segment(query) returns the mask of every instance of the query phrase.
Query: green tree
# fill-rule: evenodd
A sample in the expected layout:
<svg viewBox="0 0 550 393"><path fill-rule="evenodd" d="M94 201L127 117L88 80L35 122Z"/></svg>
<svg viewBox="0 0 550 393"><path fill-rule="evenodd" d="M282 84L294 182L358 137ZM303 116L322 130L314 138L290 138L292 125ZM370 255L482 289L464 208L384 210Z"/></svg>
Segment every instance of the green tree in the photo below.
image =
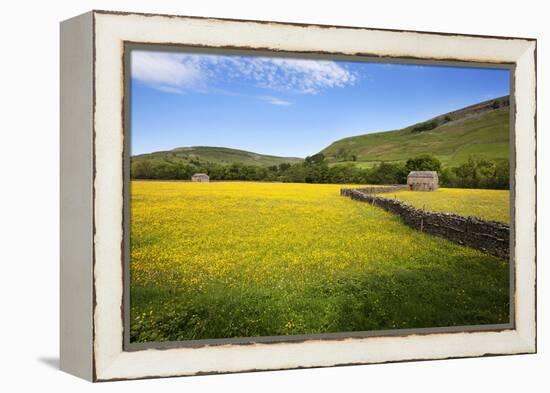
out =
<svg viewBox="0 0 550 393"><path fill-rule="evenodd" d="M495 166L494 183L493 185L495 189L510 189L510 165L508 160L498 160Z"/></svg>
<svg viewBox="0 0 550 393"><path fill-rule="evenodd" d="M419 132L428 131L436 128L439 124L436 120L431 120L417 125L412 128L412 132Z"/></svg>
<svg viewBox="0 0 550 393"><path fill-rule="evenodd" d="M152 163L148 160L142 160L144 161L133 162L131 166L130 174L131 178L136 179L153 179L153 167Z"/></svg>
<svg viewBox="0 0 550 393"><path fill-rule="evenodd" d="M450 168L446 168L443 172L441 178L442 184L448 187L473 188L504 189L509 189L509 179L510 173L508 160L499 160L477 159L469 156L468 161L456 167Z"/></svg>
<svg viewBox="0 0 550 393"><path fill-rule="evenodd" d="M279 163L278 169L280 172L284 172L290 168L291 166L291 164L289 163L281 163L280 165Z"/></svg>
<svg viewBox="0 0 550 393"><path fill-rule="evenodd" d="M406 166L402 164L395 164L382 162L378 165L372 168L369 172L367 177L369 183L376 184L404 184L406 181L406 177L408 173Z"/></svg>
<svg viewBox="0 0 550 393"><path fill-rule="evenodd" d="M423 154L407 159L405 166L410 171L436 171L439 173L441 170L441 161L434 156L427 154Z"/></svg>
<svg viewBox="0 0 550 393"><path fill-rule="evenodd" d="M321 164L325 162L325 157L323 153L317 153L317 154L310 156L306 157L305 159L305 163L309 165L317 165Z"/></svg>

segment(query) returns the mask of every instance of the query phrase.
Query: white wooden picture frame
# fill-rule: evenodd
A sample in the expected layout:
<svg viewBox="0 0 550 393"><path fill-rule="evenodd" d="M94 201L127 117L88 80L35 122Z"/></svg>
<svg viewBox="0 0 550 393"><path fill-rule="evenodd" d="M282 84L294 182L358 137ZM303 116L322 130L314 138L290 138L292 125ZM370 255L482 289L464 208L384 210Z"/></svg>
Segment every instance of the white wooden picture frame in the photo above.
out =
<svg viewBox="0 0 550 393"><path fill-rule="evenodd" d="M313 367L529 353L536 351L536 39L493 37L333 26L307 25L178 16L92 11L61 23L61 358L61 369L90 381L98 381ZM306 55L357 56L394 60L464 62L510 65L513 69L514 129L513 151L515 155L514 190L513 305L513 322L509 328L483 331L396 332L362 337L304 338L298 341L237 343L159 348L126 348L124 341L124 185L125 142L124 137L124 47L130 43L225 49L273 51Z"/></svg>

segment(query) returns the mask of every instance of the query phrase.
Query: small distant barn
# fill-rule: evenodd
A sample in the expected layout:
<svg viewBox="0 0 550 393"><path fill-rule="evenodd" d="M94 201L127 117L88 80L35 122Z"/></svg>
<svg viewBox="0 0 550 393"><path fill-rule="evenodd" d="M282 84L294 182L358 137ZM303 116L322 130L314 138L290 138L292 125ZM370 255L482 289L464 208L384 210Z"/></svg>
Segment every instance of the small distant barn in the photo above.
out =
<svg viewBox="0 0 550 393"><path fill-rule="evenodd" d="M438 176L436 171L411 171L407 177L407 181L408 189L412 191L434 191L438 189Z"/></svg>
<svg viewBox="0 0 550 393"><path fill-rule="evenodd" d="M197 173L193 175L192 174L191 181L194 182L209 182L209 177L207 174L203 173Z"/></svg>

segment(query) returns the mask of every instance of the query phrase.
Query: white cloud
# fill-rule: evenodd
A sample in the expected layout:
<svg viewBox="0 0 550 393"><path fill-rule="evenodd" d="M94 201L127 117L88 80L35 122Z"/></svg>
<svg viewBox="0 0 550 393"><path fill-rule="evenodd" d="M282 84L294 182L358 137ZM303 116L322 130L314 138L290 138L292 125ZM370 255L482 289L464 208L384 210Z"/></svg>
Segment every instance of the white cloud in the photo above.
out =
<svg viewBox="0 0 550 393"><path fill-rule="evenodd" d="M188 60L185 55L169 53L137 51L132 51L132 78L139 80L152 87L162 91L177 93L181 93L188 89L197 89L203 87L205 83L205 77L198 63Z"/></svg>
<svg viewBox="0 0 550 393"><path fill-rule="evenodd" d="M266 61L274 66L260 67L264 72L264 77L257 81L263 86L279 90L291 90L303 93L310 93L314 94L326 88L343 87L347 85L352 85L356 80L356 76L345 68L332 61L306 60L298 59L273 58Z"/></svg>
<svg viewBox="0 0 550 393"><path fill-rule="evenodd" d="M243 56L227 56L136 51L132 55L132 77L143 82L151 87L164 91L180 93L187 90L200 91L212 91L218 89L216 85L228 79L243 79L251 81L258 87L281 92L305 94L316 94L325 89L334 88L339 88L354 84L358 79L357 75L344 66L332 61L269 57ZM272 99L270 103L277 105L290 105L288 101Z"/></svg>
<svg viewBox="0 0 550 393"><path fill-rule="evenodd" d="M288 101L280 99L276 97L270 96L259 96L258 99L268 102L269 104L281 106L288 106L292 105L292 103Z"/></svg>
<svg viewBox="0 0 550 393"><path fill-rule="evenodd" d="M229 74L234 77L244 76L255 81L259 87L280 91L307 94L315 94L324 89L352 85L357 81L357 75L343 66L331 61L268 57L230 57L226 60L238 70L237 74L233 73Z"/></svg>

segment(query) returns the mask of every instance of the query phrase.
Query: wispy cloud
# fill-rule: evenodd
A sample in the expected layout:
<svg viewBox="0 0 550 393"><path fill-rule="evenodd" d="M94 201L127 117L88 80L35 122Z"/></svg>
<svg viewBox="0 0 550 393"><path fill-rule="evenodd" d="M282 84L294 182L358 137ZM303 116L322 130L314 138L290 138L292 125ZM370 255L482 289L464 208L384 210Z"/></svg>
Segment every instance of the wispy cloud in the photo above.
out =
<svg viewBox="0 0 550 393"><path fill-rule="evenodd" d="M236 76L243 76L255 81L259 87L275 90L306 94L316 94L324 89L352 85L356 82L357 76L346 68L332 61L284 58L252 57L241 57L237 58L228 58L227 62L231 63L238 72Z"/></svg>
<svg viewBox="0 0 550 393"><path fill-rule="evenodd" d="M299 94L316 94L325 89L340 88L355 84L358 79L356 74L344 66L333 61L267 57L237 56L226 56L140 51L133 51L132 56L132 77L153 88L163 91L177 93L182 93L186 91L213 91L221 83L230 79L246 80L251 82L257 87L275 91ZM272 99L270 103L277 105L290 105L286 100Z"/></svg>
<svg viewBox="0 0 550 393"><path fill-rule="evenodd" d="M273 105L284 106L288 106L292 105L292 103L288 101L271 96L259 96L258 99L259 99Z"/></svg>
<svg viewBox="0 0 550 393"><path fill-rule="evenodd" d="M189 61L184 61L181 55L169 53L135 51L132 52L131 65L132 78L142 81L149 86L165 92L180 93L190 89L196 90L204 86L206 81L204 73L197 62Z"/></svg>

